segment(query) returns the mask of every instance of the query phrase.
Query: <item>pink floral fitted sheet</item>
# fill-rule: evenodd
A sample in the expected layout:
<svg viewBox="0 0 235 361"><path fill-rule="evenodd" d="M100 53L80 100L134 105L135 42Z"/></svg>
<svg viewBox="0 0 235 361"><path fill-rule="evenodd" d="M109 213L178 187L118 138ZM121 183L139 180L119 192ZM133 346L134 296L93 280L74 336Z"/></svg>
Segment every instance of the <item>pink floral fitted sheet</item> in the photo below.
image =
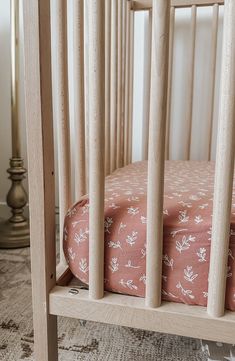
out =
<svg viewBox="0 0 235 361"><path fill-rule="evenodd" d="M207 302L208 280L211 234L214 172L214 163L193 161L167 161L165 169L164 213L164 236L162 286L162 296L163 300L206 306ZM144 297L146 277L146 222L147 162L138 162L117 170L111 175L106 178L105 207L105 218L104 222L105 238L105 289L113 292ZM72 273L79 279L85 283L89 284L89 199L87 195L69 210L65 218L64 233L64 252ZM228 264L226 301L226 309L235 310L235 203L233 198L231 221L231 231Z"/></svg>

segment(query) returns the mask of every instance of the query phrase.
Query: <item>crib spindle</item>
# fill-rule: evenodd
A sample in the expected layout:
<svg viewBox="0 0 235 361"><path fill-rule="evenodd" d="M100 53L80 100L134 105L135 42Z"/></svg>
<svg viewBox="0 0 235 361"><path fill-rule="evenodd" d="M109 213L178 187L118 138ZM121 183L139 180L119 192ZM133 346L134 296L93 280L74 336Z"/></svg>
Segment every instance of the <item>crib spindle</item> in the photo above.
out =
<svg viewBox="0 0 235 361"><path fill-rule="evenodd" d="M75 139L75 150L74 154L75 158L75 195L77 201L86 193L86 180L85 157L85 107L84 84L84 4L83 0L73 0L72 7L73 5L73 61L74 83L74 113Z"/></svg>
<svg viewBox="0 0 235 361"><path fill-rule="evenodd" d="M150 104L149 150L148 175L147 215L147 247L146 270L146 305L149 307L158 307L161 303L162 263L163 211L164 166L165 140L165 132L167 105L167 90L168 66L169 36L170 6L170 0L153 0L152 50L151 63L151 81Z"/></svg>
<svg viewBox="0 0 235 361"><path fill-rule="evenodd" d="M191 35L190 39L189 58L187 86L186 103L186 127L187 125L186 132L186 160L190 160L191 135L192 127L193 104L194 77L195 55L196 30L196 25L197 9L195 5L193 5L191 9Z"/></svg>
<svg viewBox="0 0 235 361"><path fill-rule="evenodd" d="M168 85L167 104L167 108L166 129L166 137L165 154L165 158L169 160L170 142L170 130L171 110L171 101L172 85L172 81L173 61L173 57L174 37L175 15L175 8L171 6L170 17L170 25L169 46L169 64Z"/></svg>
<svg viewBox="0 0 235 361"><path fill-rule="evenodd" d="M105 69L105 0L88 0L89 22L89 79L91 79L89 91L89 120L90 124L89 145L90 160L89 167L89 181L90 211L89 222L90 226L89 243L89 296L93 299L99 299L103 297L104 279L104 165L105 143L105 129L104 125L105 101L105 91L104 87Z"/></svg>
<svg viewBox="0 0 235 361"><path fill-rule="evenodd" d="M128 134L129 120L128 122L129 116L129 84L130 76L129 78L130 70L130 10L131 6L130 1L126 1L126 43L125 64L125 85L124 116L124 165L128 165Z"/></svg>
<svg viewBox="0 0 235 361"><path fill-rule="evenodd" d="M117 138L116 143L117 141L116 165L117 168L121 167L121 157L122 153L121 149L122 137L122 86L122 50L123 52L122 45L122 37L123 27L122 0L117 0L118 12L118 23L117 27L118 31L117 30L118 35L117 42L117 93L117 129L116 134Z"/></svg>
<svg viewBox="0 0 235 361"><path fill-rule="evenodd" d="M63 225L65 216L71 204L71 186L70 153L70 137L69 114L68 82L68 69L67 30L67 1L59 0L52 0L52 13L54 28L54 35L55 42L53 47L54 51L53 56L53 86L54 118L57 124L58 144L58 150L59 194L60 226L60 263L66 263L63 251Z"/></svg>
<svg viewBox="0 0 235 361"><path fill-rule="evenodd" d="M218 136L217 141L215 180L213 211L212 236L211 247L209 278L208 303L207 309L209 314L215 317L221 317L224 313L224 307L226 284L227 268L229 244L232 192L234 165L235 133L235 105L234 101L235 97L235 25L234 21L235 15L235 4L234 0L226 0L225 4L223 46L222 55L221 89Z"/></svg>
<svg viewBox="0 0 235 361"><path fill-rule="evenodd" d="M111 4L110 0L106 0L105 3L105 173L107 176L110 172L110 58L111 52L110 54L111 38Z"/></svg>
<svg viewBox="0 0 235 361"><path fill-rule="evenodd" d="M209 89L208 93L209 99L209 117L208 115L209 123L209 132L208 153L208 160L211 160L211 151L212 133L213 129L214 107L215 88L216 66L217 44L218 28L219 6L220 5L216 4L213 7L212 33L211 46L211 54L209 80Z"/></svg>
<svg viewBox="0 0 235 361"><path fill-rule="evenodd" d="M111 173L116 169L116 159L117 135L116 137L117 129L117 0L112 0L111 3L111 55L110 60L111 58L110 81L111 85L110 94L110 124L111 130L110 128L111 136L110 142L111 152L111 161L110 159L111 167Z"/></svg>
<svg viewBox="0 0 235 361"><path fill-rule="evenodd" d="M152 17L152 11L150 10L148 14L148 23L146 28L145 29L145 50L144 48L145 57L144 82L144 86L143 113L144 115L142 131L142 137L143 141L142 148L142 159L147 161L148 157L148 146L149 124L149 117L150 105L149 101L150 97L150 79L151 71L150 73L151 59L151 51Z"/></svg>
<svg viewBox="0 0 235 361"><path fill-rule="evenodd" d="M132 144L133 138L132 134L133 130L133 91L134 71L134 12L132 9L130 12L130 57L129 78L130 76L129 83L129 105L128 126L128 164L132 162Z"/></svg>

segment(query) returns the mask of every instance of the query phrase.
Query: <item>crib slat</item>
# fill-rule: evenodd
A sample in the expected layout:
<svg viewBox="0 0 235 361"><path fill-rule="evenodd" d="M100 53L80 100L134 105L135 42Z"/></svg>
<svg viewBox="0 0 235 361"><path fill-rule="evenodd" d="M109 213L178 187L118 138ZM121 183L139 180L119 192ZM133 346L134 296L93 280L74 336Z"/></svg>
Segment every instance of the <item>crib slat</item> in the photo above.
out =
<svg viewBox="0 0 235 361"><path fill-rule="evenodd" d="M130 13L130 65L129 78L130 76L129 83L129 106L128 125L128 163L132 163L132 147L133 119L133 91L134 71L134 11L131 10Z"/></svg>
<svg viewBox="0 0 235 361"><path fill-rule="evenodd" d="M71 204L71 192L70 147L70 137L69 114L68 82L68 68L67 64L68 60L67 41L67 2L62 0L52 0L52 15L54 27L54 47L52 67L53 75L53 85L54 119L56 120L58 141L58 156L59 188L59 199L60 221L60 262L66 263L63 251L63 224L66 213Z"/></svg>
<svg viewBox="0 0 235 361"><path fill-rule="evenodd" d="M122 27L123 31L122 38L122 116L121 114L122 119L121 140L121 166L124 166L124 138L125 118L125 90L126 68L126 28L127 22L126 24L127 13L126 0L122 0L122 7L123 21Z"/></svg>
<svg viewBox="0 0 235 361"><path fill-rule="evenodd" d="M111 4L110 0L106 0L105 3L105 173L107 176L110 172L110 58L111 52L110 54L111 38Z"/></svg>
<svg viewBox="0 0 235 361"><path fill-rule="evenodd" d="M223 46L222 55L221 89L220 100L219 126L218 131L215 178L214 198L213 207L213 214L212 235L210 261L208 301L207 309L209 314L215 317L221 317L224 313L224 307L226 283L228 255L230 227L233 176L234 170L235 129L235 105L234 101L235 97L235 25L234 21L235 15L235 4L234 0L227 0L225 4Z"/></svg>
<svg viewBox="0 0 235 361"><path fill-rule="evenodd" d="M196 6L192 6L191 11L191 35L190 39L189 58L187 80L187 86L186 107L186 148L185 155L186 161L190 159L191 136L192 125L193 105L194 76L195 54L196 31L196 20L197 10Z"/></svg>
<svg viewBox="0 0 235 361"><path fill-rule="evenodd" d="M73 58L74 92L74 114L75 136L75 147L74 151L75 161L75 195L77 201L86 193L86 180L85 157L85 107L84 84L84 7L83 0L73 0L72 7L73 5Z"/></svg>
<svg viewBox="0 0 235 361"><path fill-rule="evenodd" d="M172 79L173 61L173 57L174 37L175 15L175 8L171 6L170 21L170 25L169 46L169 65L168 84L167 105L166 129L166 140L165 153L166 151L165 158L169 159L170 136L170 128L171 108L171 103L172 83Z"/></svg>
<svg viewBox="0 0 235 361"><path fill-rule="evenodd" d="M112 0L111 3L111 58L111 68L110 72L111 80L110 78L111 86L110 93L111 91L110 100L110 121L111 131L110 129L111 134L110 145L111 149L110 154L111 152L111 161L110 159L111 167L111 173L116 169L116 157L117 139L116 135L117 131L117 0Z"/></svg>
<svg viewBox="0 0 235 361"><path fill-rule="evenodd" d="M150 95L150 79L151 71L150 73L151 59L151 51L152 17L152 12L150 9L148 16L148 25L146 30L145 39L145 47L144 51L145 55L145 59L144 80L144 97L143 102L144 100L143 108L144 120L143 118L142 137L143 141L142 148L142 159L147 161L148 157L148 149L149 127L149 121L150 101L149 103Z"/></svg>
<svg viewBox="0 0 235 361"><path fill-rule="evenodd" d="M146 270L146 305L150 307L158 307L161 303L162 248L163 226L163 199L164 177L165 132L167 105L167 89L168 67L169 33L170 9L170 0L153 0L152 52L151 63L151 82L150 105L149 153L148 172L147 218L147 247Z"/></svg>
<svg viewBox="0 0 235 361"><path fill-rule="evenodd" d="M129 78L130 68L130 9L131 5L129 1L127 1L126 4L126 43L125 64L125 85L124 116L124 165L127 165L128 161L128 134L129 120L128 122L129 116L129 84L130 76Z"/></svg>
<svg viewBox="0 0 235 361"><path fill-rule="evenodd" d="M122 21L123 17L122 10L122 0L118 0L117 2L118 6L118 23L117 28L118 28L117 51L117 132L116 130L117 141L116 165L117 168L121 167L121 142L122 120L122 49L122 25L123 27Z"/></svg>
<svg viewBox="0 0 235 361"><path fill-rule="evenodd" d="M208 160L211 160L211 149L212 135L213 127L214 105L215 88L216 66L216 61L217 47L218 25L219 10L219 6L220 5L216 4L213 7L213 14L212 29L211 50L210 70L209 89L208 93L209 99L209 117L208 115L209 123L209 132L208 153Z"/></svg>
<svg viewBox="0 0 235 361"><path fill-rule="evenodd" d="M105 106L105 91L104 87L105 69L105 0L88 0L89 15L89 79L91 79L89 93L89 120L90 124L89 145L90 160L89 169L89 180L90 212L89 221L90 227L89 240L89 296L93 299L99 299L103 297L104 281L104 168L105 136L104 118Z"/></svg>

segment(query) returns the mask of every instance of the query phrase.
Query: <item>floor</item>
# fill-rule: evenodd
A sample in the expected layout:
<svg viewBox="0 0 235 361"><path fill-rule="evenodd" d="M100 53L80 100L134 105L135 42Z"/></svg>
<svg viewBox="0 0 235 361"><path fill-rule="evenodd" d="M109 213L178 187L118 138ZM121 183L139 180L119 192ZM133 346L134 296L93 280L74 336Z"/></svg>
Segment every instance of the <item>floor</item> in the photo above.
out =
<svg viewBox="0 0 235 361"><path fill-rule="evenodd" d="M59 318L58 326L59 356L59 361L73 361L77 360L88 361L114 361L163 361L208 361L208 346L211 360L235 360L235 348L226 345L204 342L203 349L199 340L176 336L168 335L122 327L107 325L64 318ZM33 341L32 309L31 302L30 261L29 248L16 250L0 250L0 361L7 361L34 360L33 351L34 346Z"/></svg>

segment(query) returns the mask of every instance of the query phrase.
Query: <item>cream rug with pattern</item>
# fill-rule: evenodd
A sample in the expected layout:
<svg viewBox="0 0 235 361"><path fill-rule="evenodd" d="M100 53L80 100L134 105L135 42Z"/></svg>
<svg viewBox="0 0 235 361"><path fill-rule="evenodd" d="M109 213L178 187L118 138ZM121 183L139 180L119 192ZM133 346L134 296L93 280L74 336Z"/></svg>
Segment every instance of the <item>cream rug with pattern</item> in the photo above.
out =
<svg viewBox="0 0 235 361"><path fill-rule="evenodd" d="M188 338L143 331L124 327L113 326L64 318L59 318L58 332L59 338L59 361L74 361L78 360L87 361L94 361L98 360L107 361L163 361L205 361L209 358L206 345L203 352L200 341ZM29 249L22 249L18 250L0 250L0 361L33 361L33 332L31 298L30 265ZM211 359L226 360L223 355L219 355L217 348L221 353L221 345L213 344L213 352L210 346ZM229 345L226 350L226 357L232 357L232 349Z"/></svg>

